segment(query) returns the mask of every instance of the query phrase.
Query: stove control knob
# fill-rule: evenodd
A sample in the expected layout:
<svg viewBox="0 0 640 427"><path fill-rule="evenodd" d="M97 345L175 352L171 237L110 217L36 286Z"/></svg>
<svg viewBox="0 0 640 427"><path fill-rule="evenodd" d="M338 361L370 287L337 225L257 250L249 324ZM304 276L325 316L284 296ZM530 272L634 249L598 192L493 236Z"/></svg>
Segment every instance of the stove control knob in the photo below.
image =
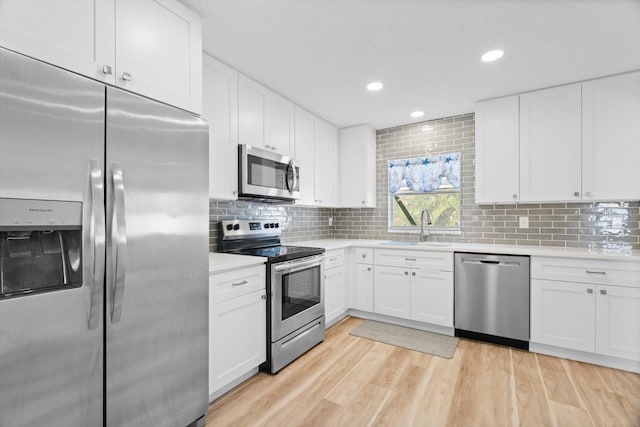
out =
<svg viewBox="0 0 640 427"><path fill-rule="evenodd" d="M265 223L264 226L265 230L266 229L270 228L270 224L269 223Z"/></svg>
<svg viewBox="0 0 640 427"><path fill-rule="evenodd" d="M274 224L275 228L279 228L279 223L276 223Z"/></svg>
<svg viewBox="0 0 640 427"><path fill-rule="evenodd" d="M234 230L238 230L240 229L240 225L239 224L235 224L234 226L233 224L233 228Z"/></svg>
<svg viewBox="0 0 640 427"><path fill-rule="evenodd" d="M227 230L231 230L233 229L233 225L232 224L228 224L226 227Z"/></svg>

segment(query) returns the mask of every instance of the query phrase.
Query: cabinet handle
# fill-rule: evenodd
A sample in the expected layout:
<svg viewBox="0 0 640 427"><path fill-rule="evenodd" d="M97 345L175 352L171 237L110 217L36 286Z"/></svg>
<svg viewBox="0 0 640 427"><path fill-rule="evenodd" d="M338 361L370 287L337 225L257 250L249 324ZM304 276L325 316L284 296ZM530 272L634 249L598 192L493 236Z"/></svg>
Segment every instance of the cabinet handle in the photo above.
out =
<svg viewBox="0 0 640 427"><path fill-rule="evenodd" d="M417 259L415 258L405 258L405 261L417 261Z"/></svg>
<svg viewBox="0 0 640 427"><path fill-rule="evenodd" d="M604 271L600 271L586 270L587 275L588 274L591 274L606 275L606 272Z"/></svg>
<svg viewBox="0 0 640 427"><path fill-rule="evenodd" d="M267 295L265 294L264 294L260 297L264 300L268 299L267 298Z"/></svg>
<svg viewBox="0 0 640 427"><path fill-rule="evenodd" d="M132 80L132 76L131 74L127 72L123 72L121 76L121 79L125 81L130 81Z"/></svg>
<svg viewBox="0 0 640 427"><path fill-rule="evenodd" d="M239 286L244 285L248 283L248 281L244 280L244 281L237 283L232 283L232 286Z"/></svg>
<svg viewBox="0 0 640 427"><path fill-rule="evenodd" d="M585 192L586 196L591 197L592 196L592 192L586 192L586 194Z"/></svg>
<svg viewBox="0 0 640 427"><path fill-rule="evenodd" d="M600 290L600 294L602 295L606 295L607 293L607 291L605 290Z"/></svg>
<svg viewBox="0 0 640 427"><path fill-rule="evenodd" d="M580 192L576 192L578 191L574 192L574 196L578 197L579 195L580 197Z"/></svg>
<svg viewBox="0 0 640 427"><path fill-rule="evenodd" d="M338 260L338 257L333 257L335 258L330 258L329 261L334 261Z"/></svg>
<svg viewBox="0 0 640 427"><path fill-rule="evenodd" d="M587 293L592 294L593 293L593 289L589 289L591 288L587 289Z"/></svg>
<svg viewBox="0 0 640 427"><path fill-rule="evenodd" d="M102 69L102 73L106 75L111 75L112 73L112 67L108 65L103 65Z"/></svg>

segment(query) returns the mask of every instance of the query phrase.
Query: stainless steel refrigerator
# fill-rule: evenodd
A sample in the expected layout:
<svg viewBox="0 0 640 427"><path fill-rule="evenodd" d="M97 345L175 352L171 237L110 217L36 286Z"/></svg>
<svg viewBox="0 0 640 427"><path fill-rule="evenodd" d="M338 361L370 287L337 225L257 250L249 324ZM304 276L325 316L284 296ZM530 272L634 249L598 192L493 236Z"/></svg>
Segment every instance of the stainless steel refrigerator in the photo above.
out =
<svg viewBox="0 0 640 427"><path fill-rule="evenodd" d="M198 117L0 48L0 427L44 426L87 427L97 426L182 426L203 424L208 401L208 125Z"/></svg>

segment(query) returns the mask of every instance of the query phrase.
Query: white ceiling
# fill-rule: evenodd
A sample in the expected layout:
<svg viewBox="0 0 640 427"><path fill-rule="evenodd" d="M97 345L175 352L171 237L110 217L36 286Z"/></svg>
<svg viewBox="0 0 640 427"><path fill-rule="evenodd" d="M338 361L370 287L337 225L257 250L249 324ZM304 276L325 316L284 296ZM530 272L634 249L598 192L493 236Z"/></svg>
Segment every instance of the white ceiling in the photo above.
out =
<svg viewBox="0 0 640 427"><path fill-rule="evenodd" d="M367 123L378 129L471 112L475 101L515 93L633 70L640 69L640 0L233 0L182 0L203 16L204 51L339 127ZM504 49L505 57L493 63L482 63L479 56L493 48ZM365 85L374 80L384 82L384 89L377 93L366 92ZM408 116L412 110L424 110L425 116L416 120Z"/></svg>

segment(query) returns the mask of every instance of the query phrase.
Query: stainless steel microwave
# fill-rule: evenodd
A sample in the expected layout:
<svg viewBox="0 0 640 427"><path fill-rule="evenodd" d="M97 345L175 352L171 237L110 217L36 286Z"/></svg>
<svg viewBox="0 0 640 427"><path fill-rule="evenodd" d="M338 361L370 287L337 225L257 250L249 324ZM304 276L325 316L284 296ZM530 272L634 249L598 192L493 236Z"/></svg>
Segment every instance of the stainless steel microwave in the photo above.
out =
<svg viewBox="0 0 640 427"><path fill-rule="evenodd" d="M239 174L239 197L244 198L261 199L265 201L275 202L279 201L292 202L300 198L299 182L300 170L298 163L293 158L253 146L241 143L238 148L239 164L238 170Z"/></svg>

